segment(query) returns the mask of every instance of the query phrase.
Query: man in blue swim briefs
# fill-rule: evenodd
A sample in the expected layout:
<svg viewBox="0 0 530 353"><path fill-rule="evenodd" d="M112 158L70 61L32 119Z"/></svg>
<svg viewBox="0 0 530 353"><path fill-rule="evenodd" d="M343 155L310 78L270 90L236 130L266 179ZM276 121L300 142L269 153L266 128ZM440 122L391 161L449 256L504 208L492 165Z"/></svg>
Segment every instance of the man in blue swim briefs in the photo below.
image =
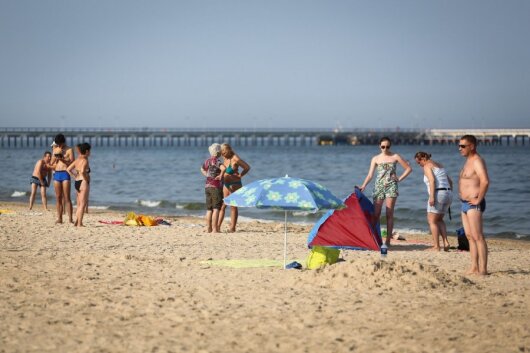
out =
<svg viewBox="0 0 530 353"><path fill-rule="evenodd" d="M486 208L486 203L485 196L487 192L489 184L489 179L486 165L484 161L477 151L477 141L474 135L465 135L460 139L459 146L459 150L461 155L467 159L460 173L459 182L459 190L461 202L461 213L464 229L469 242L471 261L470 274L487 275L488 248L483 233L483 213Z"/></svg>

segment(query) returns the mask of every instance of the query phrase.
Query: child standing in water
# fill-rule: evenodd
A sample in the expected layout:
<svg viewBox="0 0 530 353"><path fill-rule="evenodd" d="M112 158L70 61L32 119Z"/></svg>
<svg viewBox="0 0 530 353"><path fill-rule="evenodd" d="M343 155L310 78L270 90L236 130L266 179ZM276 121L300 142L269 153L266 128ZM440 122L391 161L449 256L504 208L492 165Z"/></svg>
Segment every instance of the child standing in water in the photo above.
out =
<svg viewBox="0 0 530 353"><path fill-rule="evenodd" d="M79 227L83 227L83 218L88 202L90 187L90 168L88 158L90 154L91 147L89 143L77 144L78 158L66 169L75 179L75 184L74 184L77 194L76 217L75 226Z"/></svg>

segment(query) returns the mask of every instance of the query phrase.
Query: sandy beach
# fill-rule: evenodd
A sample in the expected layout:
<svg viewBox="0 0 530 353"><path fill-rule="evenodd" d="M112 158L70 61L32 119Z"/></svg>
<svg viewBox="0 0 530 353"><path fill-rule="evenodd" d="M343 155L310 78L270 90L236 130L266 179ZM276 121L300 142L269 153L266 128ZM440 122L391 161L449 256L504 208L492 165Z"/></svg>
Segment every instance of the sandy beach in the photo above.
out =
<svg viewBox="0 0 530 353"><path fill-rule="evenodd" d="M222 260L260 260L254 263L265 264L265 260L283 260L283 223L241 222L237 233L208 234L204 232L203 219L165 216L172 226L136 227L101 224L99 220L123 220L126 213L92 210L85 218L85 228L79 229L70 224L54 225L54 211L43 212L39 204L30 212L24 205L3 202L0 209L13 212L0 214L0 352L378 352L530 352L530 241L489 239L491 275L483 278L463 275L469 264L469 253L455 251L435 253L423 251L431 245L428 234L402 234L407 241L395 241L385 261L376 252L342 251L343 261L319 270L283 270L280 266L240 268L222 266ZM305 244L310 226L289 224L288 252L290 260L305 259L308 253Z"/></svg>

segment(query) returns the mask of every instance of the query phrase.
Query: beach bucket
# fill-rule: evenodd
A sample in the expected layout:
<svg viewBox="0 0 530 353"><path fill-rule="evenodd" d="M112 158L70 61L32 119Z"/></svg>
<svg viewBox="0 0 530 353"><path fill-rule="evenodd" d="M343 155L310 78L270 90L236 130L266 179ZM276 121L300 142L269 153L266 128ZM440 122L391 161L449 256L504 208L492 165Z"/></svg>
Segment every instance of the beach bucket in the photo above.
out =
<svg viewBox="0 0 530 353"><path fill-rule="evenodd" d="M327 264L333 264L337 262L339 257L340 251L341 250L333 248L327 247L317 246L313 246L306 260L306 268L311 269L317 269Z"/></svg>

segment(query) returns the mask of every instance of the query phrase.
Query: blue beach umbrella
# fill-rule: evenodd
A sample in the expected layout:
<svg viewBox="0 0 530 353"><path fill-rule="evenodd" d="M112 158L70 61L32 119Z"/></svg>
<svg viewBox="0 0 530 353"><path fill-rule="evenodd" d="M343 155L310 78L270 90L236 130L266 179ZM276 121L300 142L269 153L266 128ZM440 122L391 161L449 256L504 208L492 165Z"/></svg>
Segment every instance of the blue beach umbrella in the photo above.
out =
<svg viewBox="0 0 530 353"><path fill-rule="evenodd" d="M287 211L291 210L315 212L324 209L340 209L345 207L343 201L336 197L326 188L322 185L313 181L285 176L280 178L264 179L255 181L239 189L224 199L224 203L230 206L241 207L253 207L265 209L285 210L284 262L284 269L286 264L287 236Z"/></svg>

